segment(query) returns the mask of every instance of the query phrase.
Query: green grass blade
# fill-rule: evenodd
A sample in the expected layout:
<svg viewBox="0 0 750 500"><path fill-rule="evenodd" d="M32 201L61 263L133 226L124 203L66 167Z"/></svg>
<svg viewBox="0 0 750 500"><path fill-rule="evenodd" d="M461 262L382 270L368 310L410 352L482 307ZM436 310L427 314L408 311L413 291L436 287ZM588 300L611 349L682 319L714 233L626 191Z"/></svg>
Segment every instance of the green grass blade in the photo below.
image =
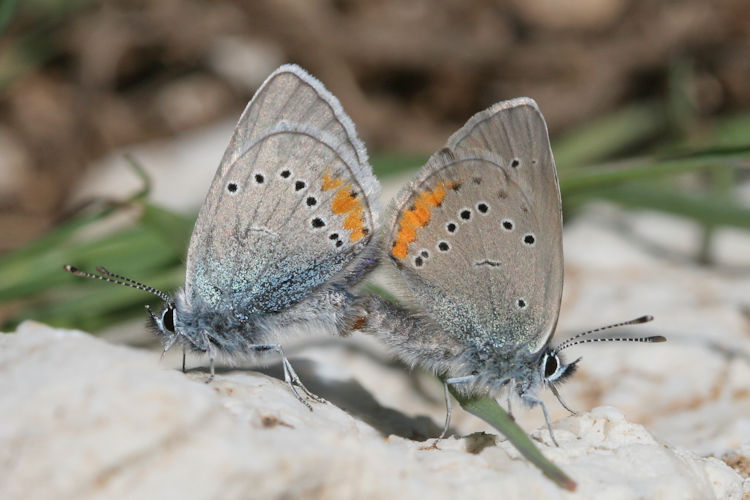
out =
<svg viewBox="0 0 750 500"><path fill-rule="evenodd" d="M667 125L667 117L661 105L654 103L639 103L594 120L562 137L553 141L553 149L555 160L559 170L576 168L607 159L628 149L652 139L665 130Z"/></svg>
<svg viewBox="0 0 750 500"><path fill-rule="evenodd" d="M708 153L704 156L693 157L671 160L652 160L646 159L634 160L608 165L602 165L578 169L561 174L560 185L564 195L585 191L590 191L617 186L629 181L646 180L689 172L714 169L721 166L730 167L747 163L750 159L750 153L729 156L721 154L712 155Z"/></svg>
<svg viewBox="0 0 750 500"><path fill-rule="evenodd" d="M449 385L449 389L454 398L458 401L465 410L480 418L501 432L521 454L542 471L545 475L562 488L572 491L576 490L577 484L559 468L545 457L528 436L493 399L486 397L474 397L468 398L460 394L456 389Z"/></svg>

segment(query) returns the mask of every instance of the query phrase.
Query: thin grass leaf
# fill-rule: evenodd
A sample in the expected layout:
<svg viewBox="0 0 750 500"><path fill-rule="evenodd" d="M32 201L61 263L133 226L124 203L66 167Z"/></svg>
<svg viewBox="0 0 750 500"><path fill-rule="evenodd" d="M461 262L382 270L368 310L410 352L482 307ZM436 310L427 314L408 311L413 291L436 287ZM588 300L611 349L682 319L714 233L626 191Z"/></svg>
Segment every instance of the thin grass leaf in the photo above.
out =
<svg viewBox="0 0 750 500"><path fill-rule="evenodd" d="M545 457L528 436L498 404L493 399L486 397L466 397L461 394L453 387L449 385L449 391L465 410L480 418L502 433L519 452L538 468L549 478L559 486L570 491L575 491L577 484L559 468Z"/></svg>
<svg viewBox="0 0 750 500"><path fill-rule="evenodd" d="M619 185L629 181L646 180L689 172L714 169L721 166L734 168L750 161L750 152L736 155L712 154L706 153L702 156L669 160L656 160L642 159L583 168L561 174L560 185L564 195L584 191L592 192L598 189L603 189Z"/></svg>
<svg viewBox="0 0 750 500"><path fill-rule="evenodd" d="M704 195L683 193L672 189L655 186L638 184L640 185L625 185L606 190L601 190L596 193L596 197L605 199L627 207L639 209L649 209L686 217L708 226L732 226L744 229L750 229L750 209L740 205L727 196L713 193Z"/></svg>
<svg viewBox="0 0 750 500"><path fill-rule="evenodd" d="M667 119L662 106L656 103L639 103L594 120L559 139L553 141L553 150L557 167L562 171L584 166L613 157L615 155L654 138L665 131L667 126Z"/></svg>

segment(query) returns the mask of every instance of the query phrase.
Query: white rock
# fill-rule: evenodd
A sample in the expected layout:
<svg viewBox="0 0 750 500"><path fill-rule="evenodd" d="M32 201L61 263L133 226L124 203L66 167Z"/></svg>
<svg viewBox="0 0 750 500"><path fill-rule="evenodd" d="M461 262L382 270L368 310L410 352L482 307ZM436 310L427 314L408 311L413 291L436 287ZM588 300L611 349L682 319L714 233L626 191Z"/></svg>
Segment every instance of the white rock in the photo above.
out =
<svg viewBox="0 0 750 500"><path fill-rule="evenodd" d="M477 434L440 441L437 446L396 436L387 436L331 404L315 404L313 413L296 401L282 381L259 373L237 370L218 375L209 385L203 372L183 373L160 366L154 353L113 345L80 332L57 330L28 321L15 332L0 338L0 499L92 498L329 498L498 498L571 498L543 476L506 442L493 436ZM561 448L547 446L548 436L541 430L534 433L542 451L580 483L577 498L742 498L743 479L719 459L699 457L686 449L666 445L641 426L627 422L618 410L604 407L555 423ZM336 394L345 407L347 390L361 399L361 391L351 391L352 380L322 378L309 369L302 378L323 395ZM378 426L378 411L401 425L401 434L421 430L422 421L375 405L366 417Z"/></svg>

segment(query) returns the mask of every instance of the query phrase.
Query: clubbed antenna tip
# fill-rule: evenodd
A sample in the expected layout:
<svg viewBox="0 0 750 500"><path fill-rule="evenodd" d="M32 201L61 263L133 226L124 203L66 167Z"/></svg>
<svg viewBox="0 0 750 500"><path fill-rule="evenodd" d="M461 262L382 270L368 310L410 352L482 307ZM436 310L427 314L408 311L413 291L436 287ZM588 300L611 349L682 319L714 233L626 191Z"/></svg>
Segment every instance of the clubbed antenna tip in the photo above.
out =
<svg viewBox="0 0 750 500"><path fill-rule="evenodd" d="M662 336L634 337L620 337L616 338L600 337L589 337L593 334L614 328L624 326L628 326L646 323L651 321L655 318L651 315L644 315L635 319L606 326L580 333L566 340L556 347L554 351L559 352L572 346L584 343L599 342L610 342L614 341L621 342L641 342L652 343L665 342L666 338Z"/></svg>

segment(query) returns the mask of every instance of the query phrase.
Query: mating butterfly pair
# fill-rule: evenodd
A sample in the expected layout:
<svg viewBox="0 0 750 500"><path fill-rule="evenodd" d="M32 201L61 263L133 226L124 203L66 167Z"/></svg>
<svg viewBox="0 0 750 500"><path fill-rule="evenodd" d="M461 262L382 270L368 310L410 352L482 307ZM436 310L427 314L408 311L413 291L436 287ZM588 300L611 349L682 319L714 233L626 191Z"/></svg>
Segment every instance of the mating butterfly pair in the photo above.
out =
<svg viewBox="0 0 750 500"><path fill-rule="evenodd" d="M198 217L188 248L185 287L172 296L101 268L94 275L66 265L65 269L75 274L141 289L161 297L165 306L158 315L147 309L166 351L176 343L190 350L208 354L213 377L215 357L277 352L281 355L285 379L295 396L312 410L306 398L318 399L304 387L284 353L278 336L289 329L315 325L345 335L356 329L379 336L406 362L431 369L467 392L496 394L507 388L529 404L542 404L535 394L546 385L559 397L554 385L572 373L576 362L564 364L558 351L579 342L611 339L577 337L555 348L550 346L560 307L563 278L561 202L556 170L543 117L533 99L523 98L500 102L474 116L436 153L395 199L382 250L378 234L379 185L368 162L366 150L338 100L317 80L295 65L284 65L272 73L256 93L239 120ZM354 287L379 263L382 255L394 264L419 307L414 311L377 298L355 294ZM664 337L627 338L651 343ZM644 317L625 324L645 322L652 318Z"/></svg>

